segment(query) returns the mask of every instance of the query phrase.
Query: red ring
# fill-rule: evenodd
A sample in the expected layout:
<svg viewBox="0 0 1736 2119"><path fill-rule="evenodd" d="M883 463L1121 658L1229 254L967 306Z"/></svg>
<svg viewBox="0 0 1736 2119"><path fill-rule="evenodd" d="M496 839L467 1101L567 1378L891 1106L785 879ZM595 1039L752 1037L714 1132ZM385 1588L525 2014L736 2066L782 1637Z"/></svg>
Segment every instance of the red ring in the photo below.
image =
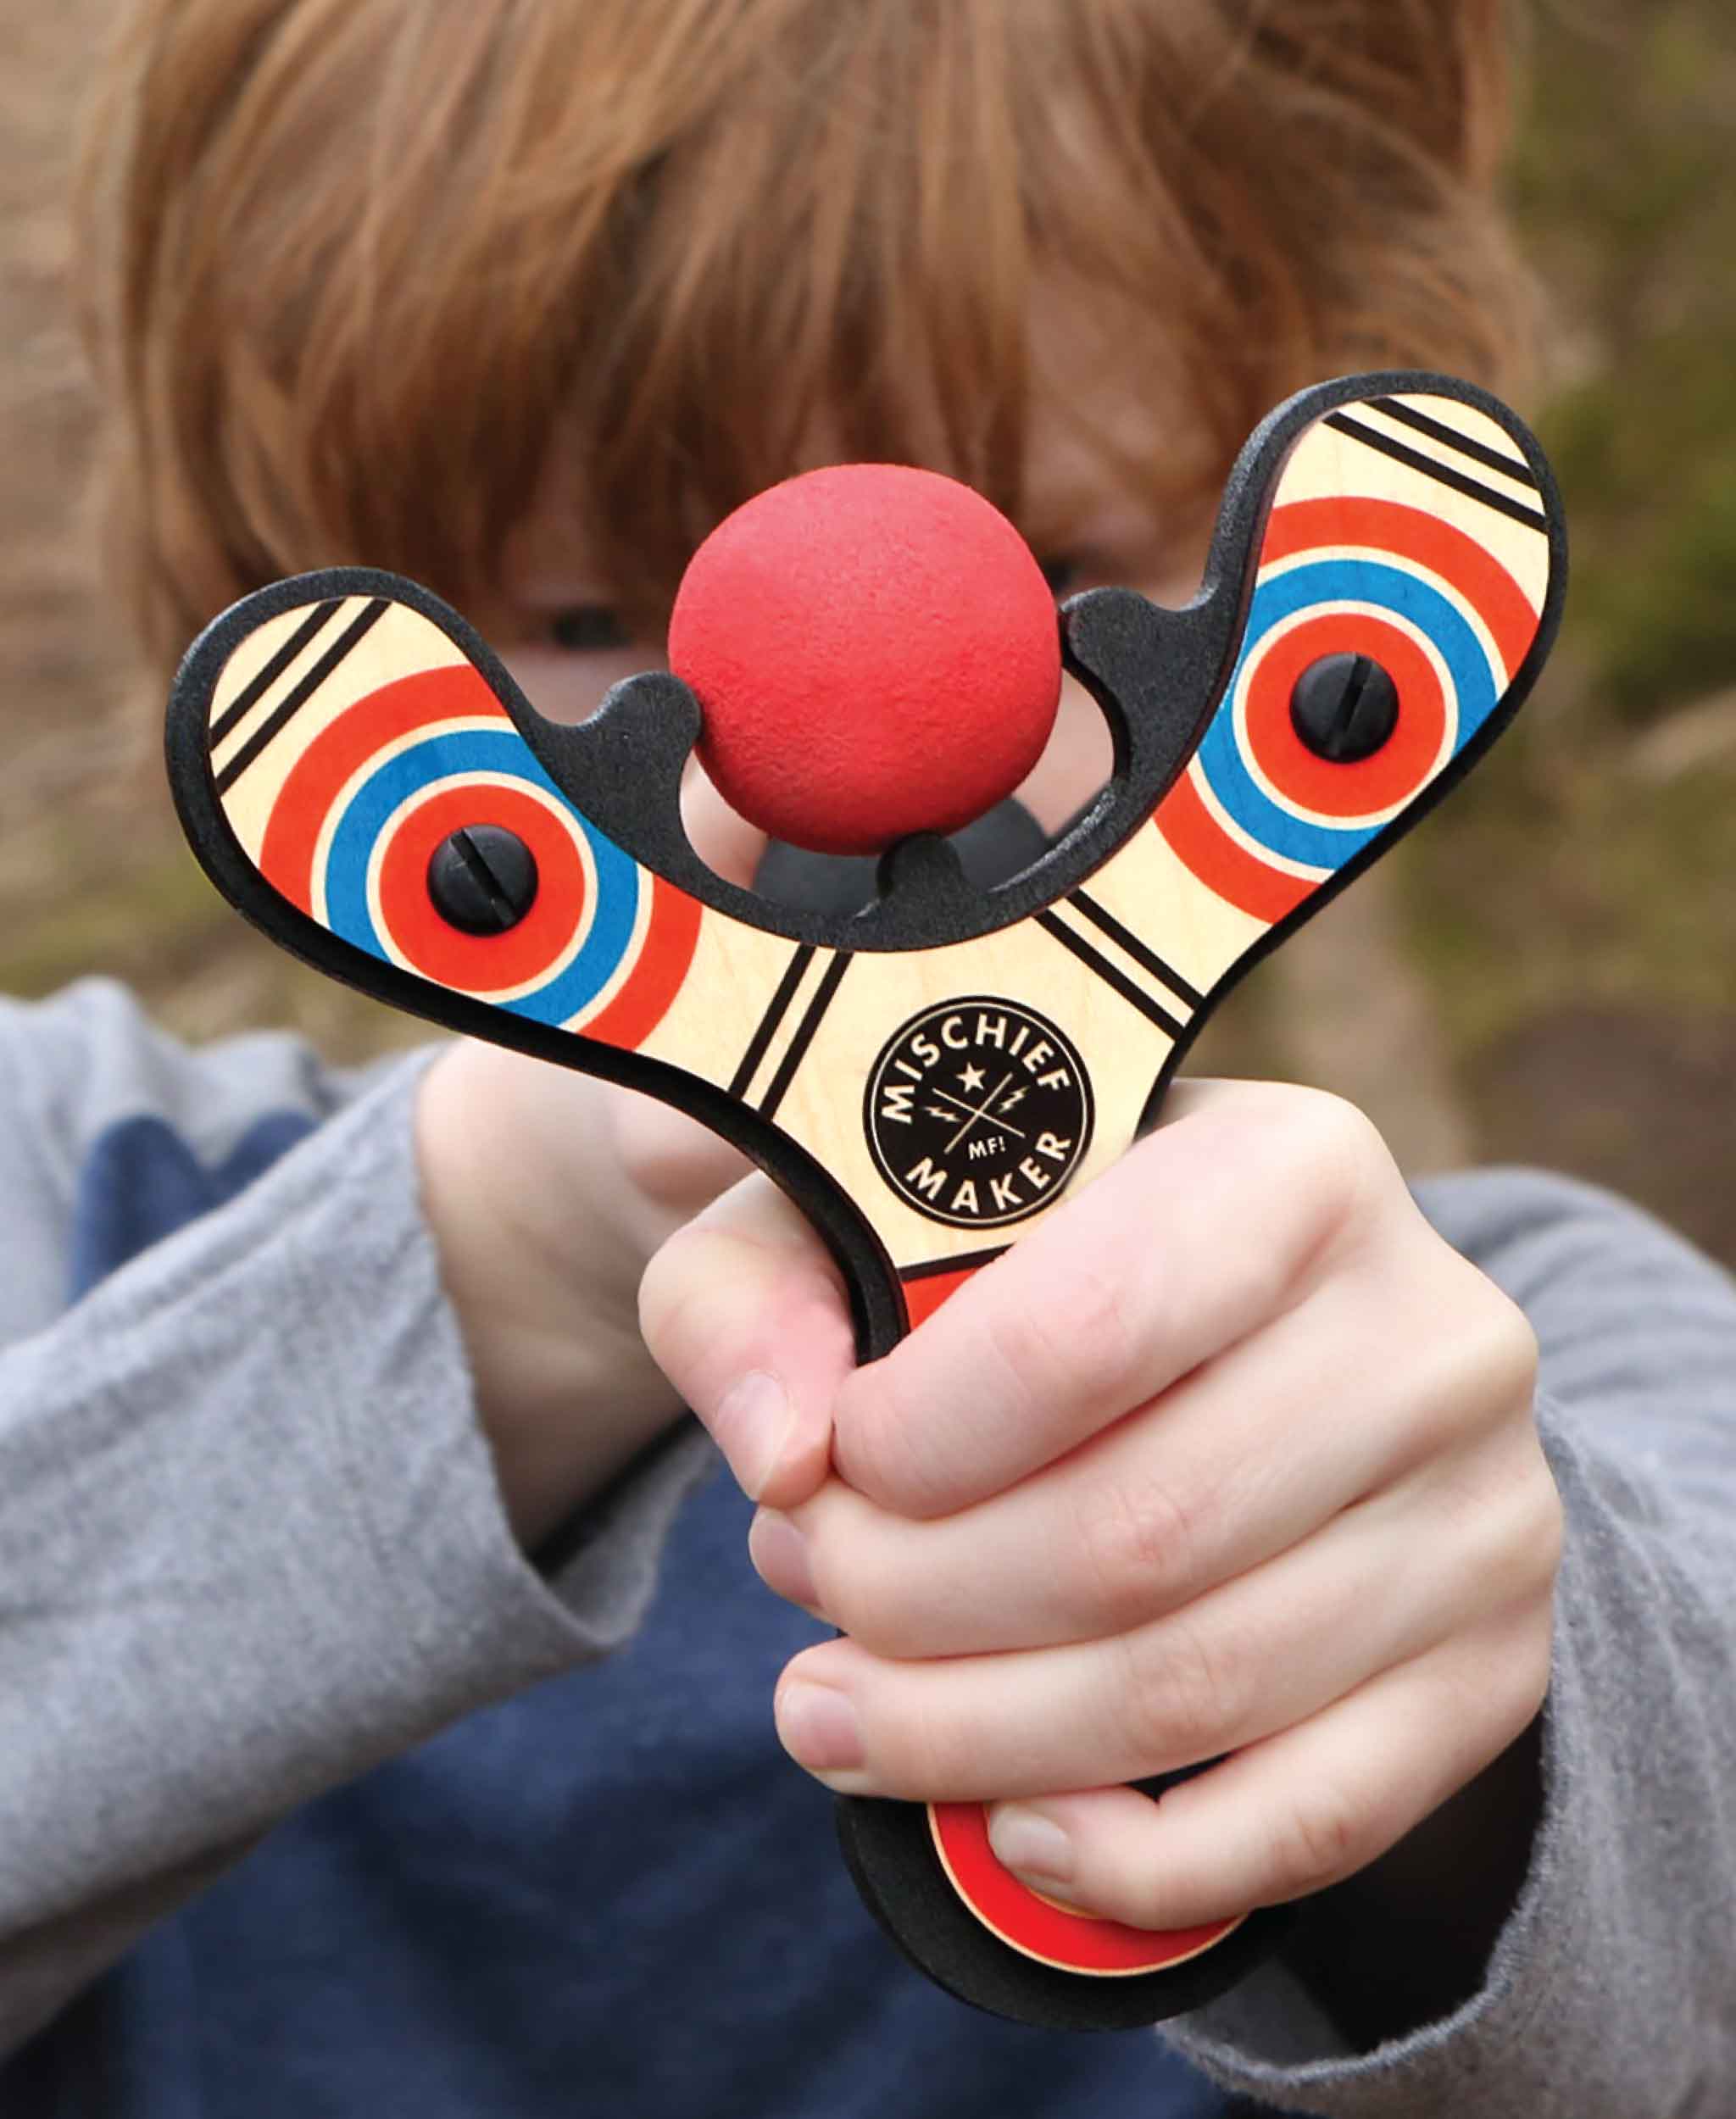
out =
<svg viewBox="0 0 1736 2119"><path fill-rule="evenodd" d="M1240 1917L1174 1931L1152 1931L1066 1909L1033 1892L999 1863L988 1842L987 1806L965 1803L928 1805L932 1827L955 1889L978 1919L1004 1940L1043 1961L1082 1973L1125 1976L1166 1968L1198 1955L1240 1925Z"/></svg>
<svg viewBox="0 0 1736 2119"><path fill-rule="evenodd" d="M313 874L319 843L333 806L353 775L375 755L403 737L452 720L486 718L509 729L509 718L487 684L472 665L440 665L391 681L351 705L314 739L290 770L272 805L257 864L264 877L301 910L313 915Z"/></svg>
<svg viewBox="0 0 1736 2119"><path fill-rule="evenodd" d="M1415 637L1388 620L1354 611L1329 611L1294 627L1266 652L1248 682L1244 716L1249 752L1276 796L1309 813L1349 823L1387 812L1414 794L1437 765L1447 730L1446 695L1438 671ZM1291 698L1298 679L1318 659L1341 652L1367 655L1384 666L1399 689L1399 715L1393 734L1379 749L1360 761L1338 764L1315 754L1297 736L1291 718Z"/></svg>
<svg viewBox="0 0 1736 2119"><path fill-rule="evenodd" d="M1352 496L1333 496L1287 503L1273 509L1259 560L1261 570L1293 556L1321 548L1347 548L1371 559L1383 555L1410 559L1458 593L1488 630L1511 681L1535 642L1540 622L1538 612L1511 572L1472 537L1443 519L1405 503Z"/></svg>
<svg viewBox="0 0 1736 2119"><path fill-rule="evenodd" d="M420 974L448 988L472 994L497 993L526 985L549 970L570 947L581 920L587 893L584 865L572 837L545 804L526 793L491 782L454 786L423 800L393 831L380 861L378 887L381 915L392 943ZM448 836L463 827L497 825L515 832L531 851L539 874L537 897L522 920L502 934L475 937L453 927L439 914L430 895L426 874L433 854Z"/></svg>
<svg viewBox="0 0 1736 2119"><path fill-rule="evenodd" d="M596 1015L577 1024L584 1037L625 1049L637 1049L658 1026L683 986L697 947L703 911L700 902L653 871L640 870L641 882L650 885L652 902L642 948L620 987Z"/></svg>

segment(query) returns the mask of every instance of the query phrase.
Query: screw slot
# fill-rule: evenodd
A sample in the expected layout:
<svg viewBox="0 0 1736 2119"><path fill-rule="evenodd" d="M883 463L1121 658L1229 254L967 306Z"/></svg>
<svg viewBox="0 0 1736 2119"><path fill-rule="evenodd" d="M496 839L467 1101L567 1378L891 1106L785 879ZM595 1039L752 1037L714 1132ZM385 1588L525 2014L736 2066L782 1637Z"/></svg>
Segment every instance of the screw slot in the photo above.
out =
<svg viewBox="0 0 1736 2119"><path fill-rule="evenodd" d="M508 932L524 918L536 898L538 885L537 868L531 850L515 833L498 826L479 825L454 831L437 848L429 862L426 884L434 907L450 925L468 935L489 936Z"/></svg>
<svg viewBox="0 0 1736 2119"><path fill-rule="evenodd" d="M1391 738L1399 718L1399 694L1394 679L1380 664L1366 655L1342 653L1325 657L1311 665L1297 681L1292 694L1290 719L1298 737L1314 754L1333 763L1357 763L1376 754Z"/></svg>

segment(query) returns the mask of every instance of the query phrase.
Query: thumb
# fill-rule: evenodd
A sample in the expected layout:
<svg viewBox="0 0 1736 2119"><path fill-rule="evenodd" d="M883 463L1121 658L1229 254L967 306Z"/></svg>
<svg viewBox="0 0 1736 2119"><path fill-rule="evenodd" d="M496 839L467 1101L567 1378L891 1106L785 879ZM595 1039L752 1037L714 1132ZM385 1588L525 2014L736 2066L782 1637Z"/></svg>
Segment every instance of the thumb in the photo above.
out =
<svg viewBox="0 0 1736 2119"><path fill-rule="evenodd" d="M716 1440L740 1486L752 1499L781 1510L796 1506L820 1488L830 1470L832 1401L841 1381L856 1365L849 1304L836 1265L804 1216L770 1180L756 1172L737 1183L667 1239L652 1258L639 1287L639 1319L643 1338L654 1360Z"/></svg>

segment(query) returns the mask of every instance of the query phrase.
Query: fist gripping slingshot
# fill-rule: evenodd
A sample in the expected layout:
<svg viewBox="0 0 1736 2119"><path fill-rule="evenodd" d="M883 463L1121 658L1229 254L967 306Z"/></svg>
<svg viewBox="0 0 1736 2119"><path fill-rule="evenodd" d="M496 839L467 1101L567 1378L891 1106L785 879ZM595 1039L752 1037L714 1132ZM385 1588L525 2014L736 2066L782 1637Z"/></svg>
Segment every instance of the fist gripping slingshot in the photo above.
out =
<svg viewBox="0 0 1736 2119"><path fill-rule="evenodd" d="M810 475L750 503L708 541L683 584L670 641L675 670L628 679L581 726L544 720L465 621L425 590L379 572L339 569L275 584L220 617L188 653L169 711L169 767L185 831L219 890L292 953L381 1000L448 1027L652 1093L696 1116L749 1153L805 1211L845 1273L863 1360L877 1358L1133 1140L1212 1004L1244 971L1383 851L1468 770L1530 690L1554 637L1565 587L1565 538L1555 485L1535 441L1504 406L1463 383L1389 374L1323 385L1282 406L1252 437L1229 482L1201 595L1178 612L1120 588L1088 592L1054 612L1031 554L986 502L929 474L879 467ZM993 1859L982 1806L840 1799L839 1835L863 1899L911 1960L954 1994L1009 2017L1065 2027L1132 2027L1197 2005L1235 1982L1271 1944L1278 1911L1161 1933L1093 1917L1027 1888ZM1099 702L1116 742L1110 783L1056 843L973 862L968 821L1010 792L1043 747L1063 661ZM702 864L681 828L678 783L696 742L726 798L786 841L882 858L841 909L733 887Z"/></svg>

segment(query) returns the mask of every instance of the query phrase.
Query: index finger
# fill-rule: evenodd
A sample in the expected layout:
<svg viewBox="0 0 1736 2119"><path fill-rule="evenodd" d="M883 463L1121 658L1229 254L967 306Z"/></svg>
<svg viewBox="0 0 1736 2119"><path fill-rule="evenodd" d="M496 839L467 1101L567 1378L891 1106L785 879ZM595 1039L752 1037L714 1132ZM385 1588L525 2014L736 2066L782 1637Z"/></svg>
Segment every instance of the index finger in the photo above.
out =
<svg viewBox="0 0 1736 2119"><path fill-rule="evenodd" d="M1315 1092L1244 1082L1199 1082L1176 1096L1173 1117L960 1289L886 1356L848 1375L834 1399L833 1464L849 1484L884 1508L910 1517L938 1516L985 1499L1069 1452L1301 1299L1366 1176L1370 1143L1383 1157L1377 1134L1352 1107Z"/></svg>

